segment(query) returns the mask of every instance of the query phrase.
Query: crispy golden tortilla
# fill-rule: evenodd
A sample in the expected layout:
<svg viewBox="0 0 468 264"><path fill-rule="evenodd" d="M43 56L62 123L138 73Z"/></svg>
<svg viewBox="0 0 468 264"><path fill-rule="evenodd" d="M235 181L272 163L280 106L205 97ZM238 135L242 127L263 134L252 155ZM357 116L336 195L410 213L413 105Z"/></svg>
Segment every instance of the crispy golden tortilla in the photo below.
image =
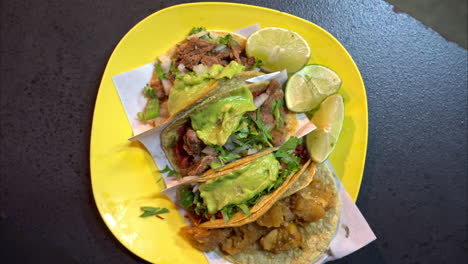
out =
<svg viewBox="0 0 468 264"><path fill-rule="evenodd" d="M337 188L335 180L330 170L324 163L315 165L315 173L312 178L308 174L303 174L294 182L289 181L288 190L279 195L278 199L271 198L276 201L294 193L305 187L314 179L318 179L322 181L327 185L333 188L334 195L331 200L330 205L323 218L317 221L309 223L303 226L297 226L304 237L305 241L301 247L276 254L262 250L256 242L248 249L234 255L226 255L219 251L216 252L233 263L242 264L284 264L288 263L293 264L310 264L317 260L328 249L329 245L335 234L338 226L341 207ZM267 210L261 210L263 213Z"/></svg>

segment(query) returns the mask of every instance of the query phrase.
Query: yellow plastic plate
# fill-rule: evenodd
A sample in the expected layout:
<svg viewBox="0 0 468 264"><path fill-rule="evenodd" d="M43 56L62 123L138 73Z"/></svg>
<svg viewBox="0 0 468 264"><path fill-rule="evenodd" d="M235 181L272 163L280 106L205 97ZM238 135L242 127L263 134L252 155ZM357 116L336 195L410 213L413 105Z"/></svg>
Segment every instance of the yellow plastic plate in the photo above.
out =
<svg viewBox="0 0 468 264"><path fill-rule="evenodd" d="M185 223L172 203L160 193L164 185L157 168L152 159L143 146L138 143L132 143L126 140L132 136L132 131L112 81L111 77L151 62L158 56L184 37L193 26L204 26L209 29L234 30L258 23L263 27L272 26L288 28L297 32L307 40L311 48L311 56L310 63L324 65L334 70L341 76L343 83L340 91L345 101L345 116L343 128L338 144L329 159L342 182L352 198L356 200L359 190L363 172L367 143L367 103L364 85L359 72L350 55L336 39L317 25L297 17L274 10L253 6L225 3L193 3L170 7L157 12L144 19L128 32L116 47L107 64L100 86L96 102L91 136L90 161L93 193L98 209L106 224L119 241L135 254L148 261L156 263L206 263L203 254L195 250L178 235L178 231ZM155 217L139 218L141 206L167 207L171 212L163 215L164 221Z"/></svg>

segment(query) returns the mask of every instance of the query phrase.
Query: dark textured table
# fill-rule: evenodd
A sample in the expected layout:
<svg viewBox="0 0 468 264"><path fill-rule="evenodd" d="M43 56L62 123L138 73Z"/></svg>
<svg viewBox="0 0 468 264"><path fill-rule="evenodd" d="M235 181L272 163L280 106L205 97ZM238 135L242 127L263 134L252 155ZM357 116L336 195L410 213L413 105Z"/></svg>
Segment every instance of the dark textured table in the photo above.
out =
<svg viewBox="0 0 468 264"><path fill-rule="evenodd" d="M11 1L0 1L1 52L0 131L0 263L140 263L144 262L120 245L103 223L96 209L91 191L89 165L89 142L94 102L105 65L113 49L123 35L140 20L158 10L183 1ZM338 263L459 263L468 258L467 223L467 51L448 41L406 14L396 12L392 6L380 0L364 1L242 1L288 12L314 22L329 31L346 47L359 67L366 86L369 106L369 143L364 178L357 203L379 239Z"/></svg>

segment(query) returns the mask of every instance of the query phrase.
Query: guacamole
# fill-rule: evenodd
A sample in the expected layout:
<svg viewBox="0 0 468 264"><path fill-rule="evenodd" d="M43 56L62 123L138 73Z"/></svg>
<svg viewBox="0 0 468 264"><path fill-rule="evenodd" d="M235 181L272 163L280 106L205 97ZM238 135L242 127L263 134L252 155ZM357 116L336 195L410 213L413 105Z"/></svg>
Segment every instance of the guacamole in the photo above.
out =
<svg viewBox="0 0 468 264"><path fill-rule="evenodd" d="M193 129L196 131L198 137L207 145L217 145L221 146L225 144L229 136L237 130L240 121L245 112L257 110L254 104L252 94L248 88L243 86L230 94L230 95L215 102L202 109L194 111L190 116Z"/></svg>
<svg viewBox="0 0 468 264"><path fill-rule="evenodd" d="M245 202L269 187L274 183L278 176L280 165L273 154L268 154L248 164L242 168L208 181L199 186L200 195L204 200L210 214L213 214L220 210L225 206L231 204L239 205Z"/></svg>
<svg viewBox="0 0 468 264"><path fill-rule="evenodd" d="M177 113L185 107L186 107L188 102L194 98L198 98L202 96L210 90L216 82L218 80L224 78L232 78L235 74L245 70L246 67L233 61L225 67L218 64L211 66L207 71L202 74L198 75L194 73L188 73L183 76L179 76L174 82L173 86L170 90L168 100L168 108L171 115Z"/></svg>

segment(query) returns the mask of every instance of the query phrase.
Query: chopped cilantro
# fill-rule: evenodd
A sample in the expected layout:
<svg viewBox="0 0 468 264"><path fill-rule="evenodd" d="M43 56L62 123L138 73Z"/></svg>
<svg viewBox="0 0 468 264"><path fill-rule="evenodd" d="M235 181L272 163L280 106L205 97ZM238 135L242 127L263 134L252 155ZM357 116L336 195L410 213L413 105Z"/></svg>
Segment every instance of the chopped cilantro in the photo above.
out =
<svg viewBox="0 0 468 264"><path fill-rule="evenodd" d="M143 121L145 121L144 114L142 112L138 112L137 114L138 120Z"/></svg>
<svg viewBox="0 0 468 264"><path fill-rule="evenodd" d="M236 209L235 205L227 205L221 209L221 211L223 218L224 222L227 223L232 216L236 213Z"/></svg>
<svg viewBox="0 0 468 264"><path fill-rule="evenodd" d="M144 217L155 216L166 213L167 213L170 211L166 208L152 207L140 207L140 208L143 212L140 216L140 217Z"/></svg>
<svg viewBox="0 0 468 264"><path fill-rule="evenodd" d="M143 93L145 98L156 98L155 90L148 84L146 84L146 86L144 88Z"/></svg>
<svg viewBox="0 0 468 264"><path fill-rule="evenodd" d="M277 128L283 125L284 123L284 121L280 111L281 107L285 106L284 105L284 100L282 99L280 99L276 101L272 104L272 107L274 115L275 120L277 121L276 126Z"/></svg>
<svg viewBox="0 0 468 264"><path fill-rule="evenodd" d="M206 34L198 38L204 40L208 40L208 42L211 38L212 37L208 34Z"/></svg>
<svg viewBox="0 0 468 264"><path fill-rule="evenodd" d="M155 69L155 73L159 79L167 79L167 74L164 73L161 67L161 61L160 63L159 61L154 64Z"/></svg>
<svg viewBox="0 0 468 264"><path fill-rule="evenodd" d="M233 39L232 35L229 34L224 37L220 37L218 40L219 43L222 44L228 45L231 40L232 40L233 46L235 46L234 44L235 42L237 46L237 44Z"/></svg>
<svg viewBox="0 0 468 264"><path fill-rule="evenodd" d="M259 132L261 136L261 140L266 144L271 147L273 147L272 143L271 145L272 139L271 133L272 128L264 124L260 114L260 108L258 108L256 114L256 119L254 120L252 119L257 127Z"/></svg>
<svg viewBox="0 0 468 264"><path fill-rule="evenodd" d="M231 161L241 157L239 154L237 154L229 153L229 154L222 156L218 156L218 158L219 158L221 162L226 163L230 162Z"/></svg>
<svg viewBox="0 0 468 264"><path fill-rule="evenodd" d="M186 188L183 188L180 193L180 204L185 208L186 208L190 207L193 203L194 197L194 193L190 190Z"/></svg>
<svg viewBox="0 0 468 264"><path fill-rule="evenodd" d="M240 132L240 133L235 134L236 139L243 139L248 137L248 135L249 134L245 133Z"/></svg>
<svg viewBox="0 0 468 264"><path fill-rule="evenodd" d="M255 58L255 62L252 66L251 68L253 69L254 68L258 68L264 65L264 62L262 60L258 59Z"/></svg>
<svg viewBox="0 0 468 264"><path fill-rule="evenodd" d="M277 151L278 152L284 152L292 150L295 150L298 145L302 144L303 141L302 138L298 138L293 136L294 137L289 138Z"/></svg>
<svg viewBox="0 0 468 264"><path fill-rule="evenodd" d="M298 145L302 144L302 138L292 137L278 149L274 153L275 158L286 166L280 171L280 174L276 181L273 185L273 188L276 188L280 186L286 177L292 173L299 171L301 166L300 162L301 158L298 156L296 156L294 152Z"/></svg>
<svg viewBox="0 0 468 264"><path fill-rule="evenodd" d="M172 169L167 165L166 166L163 170L160 170L160 173L168 173L167 176L172 176L181 177L181 174Z"/></svg>
<svg viewBox="0 0 468 264"><path fill-rule="evenodd" d="M180 72L178 68L174 66L176 65L172 64L171 63L170 72L178 74Z"/></svg>
<svg viewBox="0 0 468 264"><path fill-rule="evenodd" d="M191 35L196 34L203 31L206 31L206 28L204 27L193 27L190 31L188 35L190 36Z"/></svg>

